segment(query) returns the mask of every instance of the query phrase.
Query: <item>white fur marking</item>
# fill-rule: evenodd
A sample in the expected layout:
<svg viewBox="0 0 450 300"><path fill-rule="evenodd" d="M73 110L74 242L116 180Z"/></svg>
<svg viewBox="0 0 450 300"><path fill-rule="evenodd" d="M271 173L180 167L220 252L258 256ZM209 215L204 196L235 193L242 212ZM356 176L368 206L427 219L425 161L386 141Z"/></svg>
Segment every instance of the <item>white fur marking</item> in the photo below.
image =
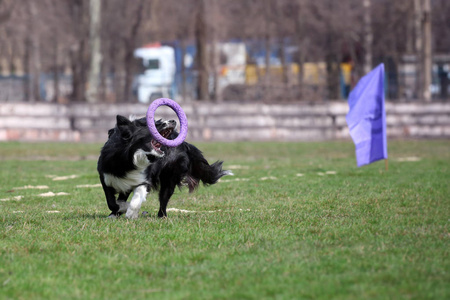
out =
<svg viewBox="0 0 450 300"><path fill-rule="evenodd" d="M140 149L135 152L133 159L133 164L138 168L129 172L122 178L117 177L113 175L106 173L104 175L104 180L106 185L114 188L118 192L125 192L129 191L135 187L144 183L147 183L147 180L145 172L146 168L151 164L146 155L152 153L146 152Z"/></svg>
<svg viewBox="0 0 450 300"><path fill-rule="evenodd" d="M134 170L127 173L124 178L120 178L110 174L105 173L104 176L105 185L113 187L117 192L126 192L131 190L135 186L146 182L146 178L145 174L138 170Z"/></svg>
<svg viewBox="0 0 450 300"><path fill-rule="evenodd" d="M137 187L134 191L134 193L126 213L126 217L130 219L137 219L138 217L139 211L141 207L142 203L146 201L147 189L145 188L147 187L142 185Z"/></svg>

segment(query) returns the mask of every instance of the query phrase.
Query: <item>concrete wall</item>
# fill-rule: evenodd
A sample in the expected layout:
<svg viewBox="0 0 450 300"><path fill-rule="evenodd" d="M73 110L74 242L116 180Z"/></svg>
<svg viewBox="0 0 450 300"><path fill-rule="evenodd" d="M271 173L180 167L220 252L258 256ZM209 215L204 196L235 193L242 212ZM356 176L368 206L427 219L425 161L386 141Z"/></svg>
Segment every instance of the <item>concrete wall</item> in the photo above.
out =
<svg viewBox="0 0 450 300"><path fill-rule="evenodd" d="M189 125L188 141L242 141L251 140L262 141L266 140L283 141L305 141L350 138L345 119L348 108L347 103L343 101L312 104L301 103L284 105L255 103L249 104L227 103L216 104L208 103L181 103L187 116ZM0 103L0 141L14 140L29 141L67 141L104 142L107 138L107 129L114 127L116 114L144 116L148 106L141 104L101 104L91 105L81 104L61 105L45 103ZM421 138L450 138L450 103L386 103L388 136L398 138L408 137ZM167 107L159 107L155 117L176 118L175 114Z"/></svg>

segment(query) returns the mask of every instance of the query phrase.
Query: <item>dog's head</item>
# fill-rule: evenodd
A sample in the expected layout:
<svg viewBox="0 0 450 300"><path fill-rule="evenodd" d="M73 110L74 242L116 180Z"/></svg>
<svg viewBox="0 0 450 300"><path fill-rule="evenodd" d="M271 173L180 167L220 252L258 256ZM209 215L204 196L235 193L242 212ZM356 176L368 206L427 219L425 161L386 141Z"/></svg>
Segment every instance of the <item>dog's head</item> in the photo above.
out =
<svg viewBox="0 0 450 300"><path fill-rule="evenodd" d="M156 128L161 136L162 136L167 139L172 139L176 138L177 134L175 131L176 125L177 127L177 122L174 120L168 120L164 121L160 119L155 122L155 124ZM156 152L161 154L162 157L164 154L164 150L167 148L155 140L152 135L151 147L156 151ZM145 127L147 127L147 123L145 119L146 118L142 118L145 120Z"/></svg>
<svg viewBox="0 0 450 300"><path fill-rule="evenodd" d="M121 143L125 144L129 150L133 152L139 149L141 149L156 157L163 157L165 147L154 139L147 126L146 118L143 118L131 120L118 114L116 118L117 123L115 128L109 131L109 137L114 134L118 134L120 137ZM177 124L175 120L163 121L161 119L155 122L156 127L161 136L167 139L171 139L176 138L175 128Z"/></svg>

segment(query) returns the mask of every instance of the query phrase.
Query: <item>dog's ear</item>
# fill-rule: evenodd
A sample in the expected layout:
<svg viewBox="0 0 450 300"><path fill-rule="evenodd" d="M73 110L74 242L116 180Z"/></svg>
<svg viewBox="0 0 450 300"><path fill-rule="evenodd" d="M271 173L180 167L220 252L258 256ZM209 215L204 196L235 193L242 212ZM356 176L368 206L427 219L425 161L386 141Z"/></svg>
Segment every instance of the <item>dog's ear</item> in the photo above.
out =
<svg viewBox="0 0 450 300"><path fill-rule="evenodd" d="M109 129L108 132L108 137L109 139L114 132L116 130L113 128L111 129Z"/></svg>
<svg viewBox="0 0 450 300"><path fill-rule="evenodd" d="M116 116L117 123L117 127L120 133L121 138L125 140L127 140L131 138L132 134L132 123L130 120L123 116L119 115Z"/></svg>
<svg viewBox="0 0 450 300"><path fill-rule="evenodd" d="M138 126L147 126L147 123L146 118L139 118L141 119L136 119L135 122Z"/></svg>
<svg viewBox="0 0 450 300"><path fill-rule="evenodd" d="M125 117L120 115L117 115L116 118L117 126L126 126L131 125L131 121Z"/></svg>

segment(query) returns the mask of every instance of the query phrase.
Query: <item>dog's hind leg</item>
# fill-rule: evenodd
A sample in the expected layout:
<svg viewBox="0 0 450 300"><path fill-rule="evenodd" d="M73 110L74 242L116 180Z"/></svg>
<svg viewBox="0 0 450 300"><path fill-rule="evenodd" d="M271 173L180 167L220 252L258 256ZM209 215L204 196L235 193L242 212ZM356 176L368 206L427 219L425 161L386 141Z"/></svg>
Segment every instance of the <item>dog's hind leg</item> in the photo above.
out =
<svg viewBox="0 0 450 300"><path fill-rule="evenodd" d="M159 194L160 208L158 213L158 217L160 218L167 217L166 209L169 201L174 192L175 188L175 184L162 184L160 190Z"/></svg>
<svg viewBox="0 0 450 300"><path fill-rule="evenodd" d="M128 198L131 192L128 192L124 193L120 193L118 197L117 202L120 208L119 209L118 214L120 215L126 212L129 206L129 204L127 201Z"/></svg>
<svg viewBox="0 0 450 300"><path fill-rule="evenodd" d="M148 188L144 185L140 185L134 189L134 193L127 210L126 213L126 217L130 219L134 219L138 218L139 211L143 202L146 201L147 189Z"/></svg>

